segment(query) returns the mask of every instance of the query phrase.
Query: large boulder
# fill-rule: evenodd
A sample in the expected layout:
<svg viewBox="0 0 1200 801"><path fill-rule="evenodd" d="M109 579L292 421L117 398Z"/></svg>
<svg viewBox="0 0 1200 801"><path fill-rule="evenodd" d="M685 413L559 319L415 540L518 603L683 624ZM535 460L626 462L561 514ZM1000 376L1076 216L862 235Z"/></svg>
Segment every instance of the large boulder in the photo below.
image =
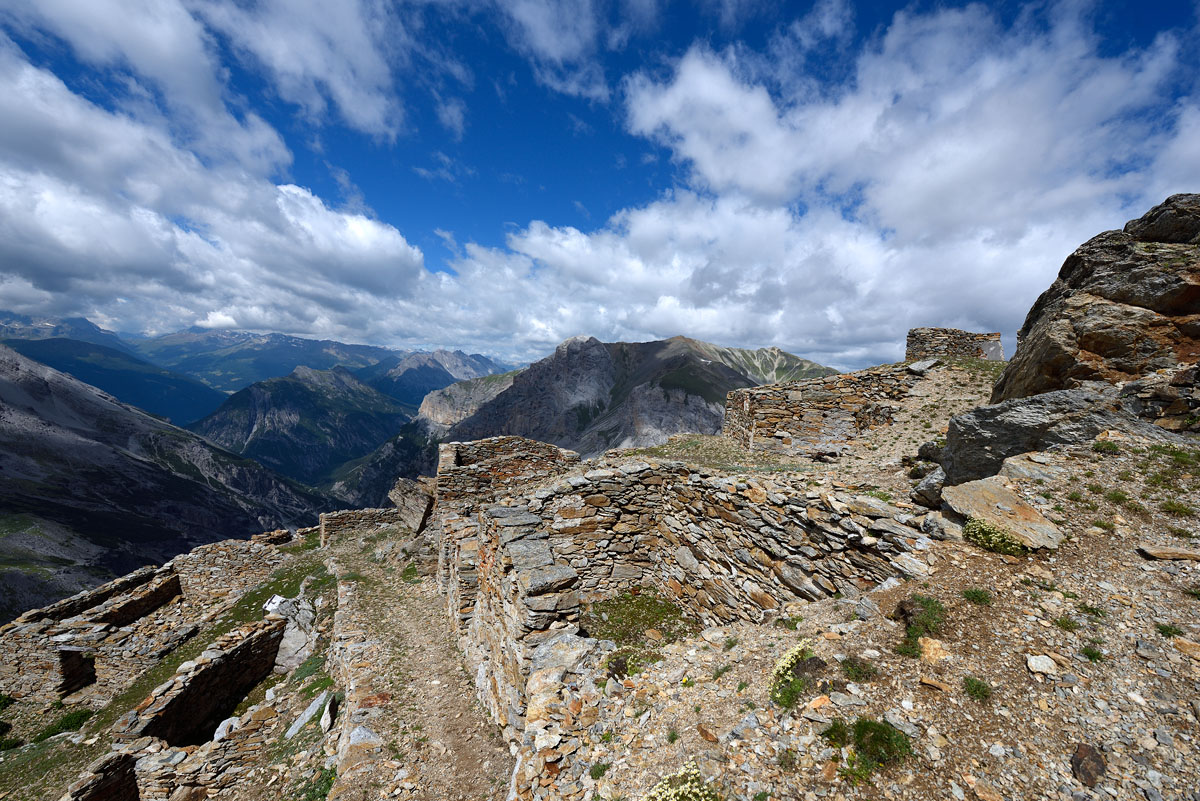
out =
<svg viewBox="0 0 1200 801"><path fill-rule="evenodd" d="M388 493L388 497L395 507L404 514L404 525L411 529L413 533L421 533L427 523L433 503L433 495L429 488L423 483L402 477L397 479L393 487Z"/></svg>
<svg viewBox="0 0 1200 801"><path fill-rule="evenodd" d="M1172 196L1139 219L1129 222L1123 231L1109 231L1092 238L1067 258L1053 284L1036 301L1018 334L1018 350L993 390L992 403L1078 386L1082 381L1099 380L1116 383L1132 380L1159 370L1196 362L1200 354L1200 193Z"/></svg>
<svg viewBox="0 0 1200 801"><path fill-rule="evenodd" d="M1053 391L1026 398L1020 398L974 409L951 419L941 462L947 486L995 475L1008 457L1028 452L1045 450L1054 445L1071 445L1089 442L1104 430L1116 430L1163 441L1174 438L1162 429L1135 416L1121 406L1118 387L1098 382L1087 382L1079 388Z"/></svg>

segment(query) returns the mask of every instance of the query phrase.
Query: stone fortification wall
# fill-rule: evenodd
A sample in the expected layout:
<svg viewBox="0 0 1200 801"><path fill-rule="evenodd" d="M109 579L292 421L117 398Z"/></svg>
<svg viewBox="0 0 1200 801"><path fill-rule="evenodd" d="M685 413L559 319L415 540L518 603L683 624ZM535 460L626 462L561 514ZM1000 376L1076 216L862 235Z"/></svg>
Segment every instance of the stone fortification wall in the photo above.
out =
<svg viewBox="0 0 1200 801"><path fill-rule="evenodd" d="M128 742L143 737L158 738L173 746L195 745L212 739L217 724L238 704L249 690L272 671L286 622L281 616L270 616L264 620L246 625L219 638L196 659L181 665L174 676L151 693L150 702L131 711L113 726L115 741Z"/></svg>
<svg viewBox="0 0 1200 801"><path fill-rule="evenodd" d="M553 639L573 632L583 605L640 585L678 601L690 614L710 625L737 620L761 620L787 602L823 599L837 592L853 597L895 574L928 575L928 567L921 554L929 542L919 528L920 519L874 498L814 492L798 482L696 473L681 465L625 459L573 471L465 515L453 510L442 532L467 532L470 549L451 534L443 538L443 591L464 635L461 640L481 698L512 742L520 742L527 724L531 676L539 670L534 654Z"/></svg>
<svg viewBox="0 0 1200 801"><path fill-rule="evenodd" d="M850 441L869 429L890 423L894 416L896 401L907 396L918 375L903 365L878 367L858 372L732 391L727 397L723 435L747 449L794 455L812 455L837 453Z"/></svg>
<svg viewBox="0 0 1200 801"><path fill-rule="evenodd" d="M202 546L176 557L166 564L179 575L182 593L191 605L205 607L227 602L261 583L281 565L285 557L275 546L252 540L226 540Z"/></svg>
<svg viewBox="0 0 1200 801"><path fill-rule="evenodd" d="M39 610L31 610L0 629L0 691L16 698L52 702L86 687L88 696L82 702L97 708L105 704L168 653L195 634L206 611L245 592L265 580L283 562L284 555L274 546L252 541L232 540L202 546L158 568L147 567L102 586Z"/></svg>
<svg viewBox="0 0 1200 801"><path fill-rule="evenodd" d="M905 361L916 361L930 359L964 359L971 358L995 361L1004 361L1004 356L1000 333L975 333L957 329L939 328L914 328L907 333Z"/></svg>
<svg viewBox="0 0 1200 801"><path fill-rule="evenodd" d="M500 493L539 481L562 472L581 461L577 453L549 444L514 436L500 436L467 443L458 442L442 444L439 448L437 483L437 500L444 505L451 503L468 508L476 502L485 503Z"/></svg>
<svg viewBox="0 0 1200 801"><path fill-rule="evenodd" d="M408 517L404 510L393 508L381 508L379 509L364 509L346 510L329 513L322 513L319 517L320 541L322 546L327 545L333 536L363 529L372 529L382 526L404 526Z"/></svg>
<svg viewBox="0 0 1200 801"><path fill-rule="evenodd" d="M219 638L195 660L182 664L177 673L113 726L116 751L94 762L80 779L71 786L60 801L162 801L213 797L236 783L247 762L265 748L273 729L280 725L275 708L269 705L254 705L239 717L219 721L242 700L246 691L271 671L286 623L282 617L270 616L264 620L250 623Z"/></svg>

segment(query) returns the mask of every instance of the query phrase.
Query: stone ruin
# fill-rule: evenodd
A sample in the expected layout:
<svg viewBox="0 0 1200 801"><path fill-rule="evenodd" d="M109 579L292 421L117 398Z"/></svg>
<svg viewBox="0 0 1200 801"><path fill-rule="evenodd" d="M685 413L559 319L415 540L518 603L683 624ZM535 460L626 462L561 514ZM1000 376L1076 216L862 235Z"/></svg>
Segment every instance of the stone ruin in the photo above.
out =
<svg viewBox="0 0 1200 801"><path fill-rule="evenodd" d="M907 396L918 379L937 362L969 358L1003 360L1003 351L999 333L978 334L954 329L916 328L908 332L906 363L880 366L850 373L736 390L728 394L722 434L743 448L790 456L816 456L837 455L866 431L893 422L897 402Z"/></svg>
<svg viewBox="0 0 1200 801"><path fill-rule="evenodd" d="M898 400L907 396L921 373L908 365L878 367L858 372L736 390L728 394L722 435L748 450L763 451L791 456L814 456L840 453L848 443L868 430L892 422Z"/></svg>
<svg viewBox="0 0 1200 801"><path fill-rule="evenodd" d="M692 617L712 626L736 620L762 621L792 603L841 596L854 599L896 575L924 577L930 572L922 554L931 541L912 514L872 497L813 491L796 477L749 478L696 471L679 463L616 459L578 465L575 455L534 441L506 438L442 445L436 502L430 524L439 547L438 582L482 701L519 754L513 788L517 798L574 798L582 768L554 746L571 742L594 720L605 696L596 688L609 645L587 637L577 626L583 605L629 590L650 590L676 602Z"/></svg>
<svg viewBox="0 0 1200 801"><path fill-rule="evenodd" d="M250 541L231 540L202 546L157 568L147 567L41 609L29 611L0 628L0 692L18 699L49 703L79 692L82 703L98 709L133 683L135 679L196 633L204 613L214 605L263 581L283 560L276 548L261 535Z"/></svg>
<svg viewBox="0 0 1200 801"><path fill-rule="evenodd" d="M914 328L907 333L905 360L909 362L931 359L951 360L960 359L982 359L990 361L1004 361L1003 346L1001 340L1001 333L975 333L957 329L939 328Z"/></svg>

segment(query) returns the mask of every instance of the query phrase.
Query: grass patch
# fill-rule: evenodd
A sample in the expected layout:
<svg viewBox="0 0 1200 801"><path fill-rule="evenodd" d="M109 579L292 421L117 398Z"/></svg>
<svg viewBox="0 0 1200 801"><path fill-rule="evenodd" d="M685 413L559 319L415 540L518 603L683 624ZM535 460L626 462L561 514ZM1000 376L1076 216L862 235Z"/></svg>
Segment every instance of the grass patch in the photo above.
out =
<svg viewBox="0 0 1200 801"><path fill-rule="evenodd" d="M698 632L701 628L698 623L685 616L681 607L647 590L636 593L628 592L593 604L581 617L580 626L591 637L613 641L618 647L607 659L606 666L610 675L620 677L634 674L660 659L662 646ZM646 637L646 630L653 630L661 634L661 641Z"/></svg>
<svg viewBox="0 0 1200 801"><path fill-rule="evenodd" d="M1053 621L1055 626L1065 631L1072 632L1078 631L1079 623L1070 617L1062 616Z"/></svg>
<svg viewBox="0 0 1200 801"><path fill-rule="evenodd" d="M1092 663L1098 663L1104 660L1103 654L1099 649L1092 645L1088 645L1081 649L1080 653Z"/></svg>
<svg viewBox="0 0 1200 801"><path fill-rule="evenodd" d="M598 780L603 777L610 767L610 763L597 763L590 766L589 773L590 777L594 780Z"/></svg>
<svg viewBox="0 0 1200 801"><path fill-rule="evenodd" d="M850 656L841 662L841 668L843 673L850 681L857 682L864 682L869 681L878 675L878 670L876 666L868 660L854 656Z"/></svg>
<svg viewBox="0 0 1200 801"><path fill-rule="evenodd" d="M1111 521L1097 518L1091 522L1096 527L1108 531L1114 530L1115 526Z"/></svg>
<svg viewBox="0 0 1200 801"><path fill-rule="evenodd" d="M1115 442L1107 440L1093 442L1091 449L1094 452L1106 455L1114 455L1120 453L1120 446Z"/></svg>
<svg viewBox="0 0 1200 801"><path fill-rule="evenodd" d="M323 768L317 770L314 775L298 788L300 801L323 801L328 797L336 778L336 771L331 768Z"/></svg>
<svg viewBox="0 0 1200 801"><path fill-rule="evenodd" d="M1195 517L1195 510L1190 505L1176 500L1169 500L1164 502L1160 505L1160 509L1164 512L1173 516L1182 517Z"/></svg>
<svg viewBox="0 0 1200 801"><path fill-rule="evenodd" d="M58 734L71 731L78 731L95 713L89 709L78 709L67 713L51 724L39 731L33 738L33 742L42 742Z"/></svg>
<svg viewBox="0 0 1200 801"><path fill-rule="evenodd" d="M418 568L415 562L410 562L404 568L400 575L401 580L410 584L415 584L421 581Z"/></svg>
<svg viewBox="0 0 1200 801"><path fill-rule="evenodd" d="M988 683L973 676L968 675L963 678L964 692L972 699L982 703L990 699L992 695L992 688Z"/></svg>
<svg viewBox="0 0 1200 801"><path fill-rule="evenodd" d="M1200 600L1200 585L1194 585L1184 589L1183 592L1187 595L1196 600Z"/></svg>
<svg viewBox="0 0 1200 801"><path fill-rule="evenodd" d="M850 746L853 750L845 764L838 772L853 783L869 781L873 772L881 767L902 762L912 754L911 742L908 736L886 722L878 721L868 718L859 718L850 726L840 719L835 719L821 735L833 747L840 748Z"/></svg>
<svg viewBox="0 0 1200 801"><path fill-rule="evenodd" d="M16 699L9 695L0 693L0 712L4 711L17 702Z"/></svg>
<svg viewBox="0 0 1200 801"><path fill-rule="evenodd" d="M1100 618L1106 617L1106 612L1101 608L1082 603L1077 605L1078 611L1091 617Z"/></svg>
<svg viewBox="0 0 1200 801"><path fill-rule="evenodd" d="M993 598L991 594L986 590L978 588L969 588L962 591L961 595L964 599L973 604L981 606L988 606L992 604Z"/></svg>
<svg viewBox="0 0 1200 801"><path fill-rule="evenodd" d="M667 740L669 744L674 744L679 738L678 731L674 729L670 729L667 735Z"/></svg>
<svg viewBox="0 0 1200 801"><path fill-rule="evenodd" d="M1183 630L1173 625L1167 624L1156 624L1156 630L1163 638L1172 638L1180 636L1183 634Z"/></svg>
<svg viewBox="0 0 1200 801"><path fill-rule="evenodd" d="M897 610L897 615L904 620L906 626L904 638L896 648L896 652L902 655L918 658L921 654L920 638L938 633L945 622L945 608L937 599L915 593L908 600L901 603Z"/></svg>
<svg viewBox="0 0 1200 801"><path fill-rule="evenodd" d="M735 637L731 637L726 639L723 645L723 650L727 652L731 650L738 645L739 640Z"/></svg>

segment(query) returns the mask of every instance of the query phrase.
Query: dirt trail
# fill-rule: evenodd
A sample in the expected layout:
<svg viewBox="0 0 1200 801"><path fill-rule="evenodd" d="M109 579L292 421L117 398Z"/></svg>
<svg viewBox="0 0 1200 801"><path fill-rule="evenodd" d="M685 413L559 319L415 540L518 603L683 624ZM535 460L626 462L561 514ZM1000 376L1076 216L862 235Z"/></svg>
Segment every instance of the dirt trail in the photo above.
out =
<svg viewBox="0 0 1200 801"><path fill-rule="evenodd" d="M384 754L376 772L381 798L418 798L424 801L479 801L506 797L513 762L495 724L488 719L476 698L472 679L466 674L461 653L452 640L442 599L430 578L419 578L390 563L373 560L370 546L351 540L334 549L334 557L350 576L358 575L357 623L368 637L383 644L384 663L372 667L385 676L392 689L383 715L369 724L394 748Z"/></svg>

